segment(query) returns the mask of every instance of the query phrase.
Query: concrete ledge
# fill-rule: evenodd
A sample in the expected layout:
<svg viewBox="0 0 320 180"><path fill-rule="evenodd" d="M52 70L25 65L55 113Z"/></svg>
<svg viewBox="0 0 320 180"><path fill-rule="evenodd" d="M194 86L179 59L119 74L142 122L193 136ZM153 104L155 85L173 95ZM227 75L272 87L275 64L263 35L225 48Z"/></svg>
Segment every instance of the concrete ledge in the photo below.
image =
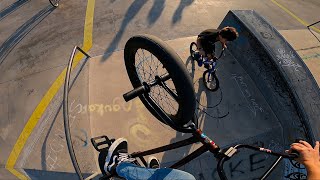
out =
<svg viewBox="0 0 320 180"><path fill-rule="evenodd" d="M306 132L306 137L313 142L320 137L320 130L319 132L320 123L319 119L320 115L320 93L318 85L305 64L296 52L272 25L254 11L250 10L245 11L239 10L229 12L220 25L220 28L226 26L232 26L238 29L240 37L234 42L229 44L228 48L234 56L247 71L265 97L270 106L280 121L284 126L284 136L287 136L289 141L294 141L295 138L304 137L303 128ZM289 144L292 142L285 142Z"/></svg>

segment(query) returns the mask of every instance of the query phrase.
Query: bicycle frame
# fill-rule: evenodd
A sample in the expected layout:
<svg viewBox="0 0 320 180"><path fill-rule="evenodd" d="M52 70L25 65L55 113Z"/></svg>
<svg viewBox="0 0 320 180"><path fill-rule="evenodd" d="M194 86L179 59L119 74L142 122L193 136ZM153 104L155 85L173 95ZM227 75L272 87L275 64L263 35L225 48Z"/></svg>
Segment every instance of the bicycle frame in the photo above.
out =
<svg viewBox="0 0 320 180"><path fill-rule="evenodd" d="M186 125L181 127L176 124L163 110L155 101L149 94L150 90L150 87L157 85L161 86L176 100L178 100L176 94L166 85L165 81L170 79L170 75L166 74L161 77L159 76L155 76L155 80L150 83L143 82L142 85L123 95L124 99L128 101L136 97L144 98L148 104L155 112L160 118L159 120L173 129L179 132L187 133L191 133L192 137L173 143L169 144L163 146L140 152L135 152L131 154L131 158L139 158L143 165L147 167L147 163L144 156L155 154L166 151L175 149L196 143L201 142L202 146L197 149L177 162L170 166L170 168L178 168L198 157L209 150L214 156L218 160L217 167L218 174L221 180L228 180L223 168L224 163L234 156L238 151L238 149L245 148L279 157L277 159L259 179L263 180L270 175L270 174L275 168L283 158L287 158L292 159L298 157L298 154L292 153L291 154L272 152L271 150L260 147L250 146L252 145L241 144L223 149L222 149L211 139L203 133L201 129L197 127L197 122ZM95 149L101 152L103 150L98 148L99 144L108 144L109 146L113 143L105 136L100 136L105 138L105 142L95 143L95 138L91 139L93 146L94 144ZM218 60L222 55L225 49L223 49L220 55L216 60ZM106 175L102 178L108 178L112 177L112 175ZM215 65L213 65L213 70L215 69ZM213 61L209 63L213 63Z"/></svg>
<svg viewBox="0 0 320 180"><path fill-rule="evenodd" d="M249 149L263 153L266 153L278 157L265 173L261 176L260 180L265 180L271 173L283 158L291 159L296 158L299 154L291 153L293 154L280 153L274 152L268 149L263 148L244 144L239 144L225 149L221 149L217 144L202 132L202 130L193 125L192 128L192 137L173 143L141 152L137 152L131 153L131 158L139 158L145 167L147 167L147 163L144 156L155 154L166 151L175 149L196 143L201 142L202 146L169 167L176 169L184 165L208 151L210 151L218 161L217 166L217 171L219 176L221 180L228 180L223 168L224 163L230 159L236 154L239 149L244 148ZM91 140L96 150L100 151L102 150L95 146L99 146L99 144L94 143L94 139ZM106 179L112 177L109 173L108 175L104 175L102 179ZM99 138L103 137L108 140L107 143L111 144L107 136L96 137ZM102 144L100 141L100 145Z"/></svg>
<svg viewBox="0 0 320 180"><path fill-rule="evenodd" d="M147 167L147 163L143 156L145 156L167 151L170 150L175 149L196 143L200 141L203 145L190 154L186 156L180 160L169 167L170 168L178 168L182 166L208 151L210 151L218 161L217 170L219 176L221 180L228 180L224 172L223 168L224 162L228 160L241 148L245 148L260 152L269 154L278 157L277 159L261 177L260 179L263 180L268 177L275 168L283 158L287 158L292 159L297 157L297 154L289 154L272 152L271 150L259 147L249 145L239 144L233 147L231 147L221 150L219 146L202 132L201 129L196 129L194 125L193 128L192 137L167 145L141 152L135 152L130 155L134 158L139 158L143 164Z"/></svg>
<svg viewBox="0 0 320 180"><path fill-rule="evenodd" d="M248 145L239 144L233 147L222 149L212 140L208 137L193 123L188 126L184 127L180 127L176 125L156 103L148 94L148 91L152 85L153 86L157 84L161 86L176 100L176 95L168 88L164 82L169 78L167 74L166 76L162 77L156 77L155 81L149 84L144 84L145 88L139 87L124 95L126 101L131 99L139 95L144 97L152 108L159 116L161 120L160 121L166 124L175 130L179 132L187 133L191 133L193 136L184 140L163 146L145 151L141 152L135 152L131 154L132 158L139 158L144 165L147 166L147 162L144 158L144 156L150 155L182 147L196 143L201 141L202 146L169 167L172 168L178 168L182 166L208 151L210 151L218 161L217 169L219 176L221 180L227 180L227 177L224 172L223 167L224 162L228 160L241 148L245 148L264 153L267 153L278 157L276 161L272 165L261 177L260 179L263 180L268 176L279 163L281 159L286 158L292 159L297 157L297 154L289 154L272 152L271 150L259 147ZM212 71L214 71L216 65L212 64L221 57L225 49L223 49L219 57L214 61L209 62L212 66ZM131 96L130 98L126 98L127 96ZM134 96L131 94L135 94Z"/></svg>
<svg viewBox="0 0 320 180"><path fill-rule="evenodd" d="M219 56L214 58L214 60L212 61L203 59L206 57L201 56L200 55L199 60L201 60L204 65L208 65L209 67L209 68L206 69L209 69L209 73L210 71L209 75L215 71L215 68L217 64L218 59L220 59L223 54L225 50L224 48L223 48ZM210 64L212 67L210 68Z"/></svg>

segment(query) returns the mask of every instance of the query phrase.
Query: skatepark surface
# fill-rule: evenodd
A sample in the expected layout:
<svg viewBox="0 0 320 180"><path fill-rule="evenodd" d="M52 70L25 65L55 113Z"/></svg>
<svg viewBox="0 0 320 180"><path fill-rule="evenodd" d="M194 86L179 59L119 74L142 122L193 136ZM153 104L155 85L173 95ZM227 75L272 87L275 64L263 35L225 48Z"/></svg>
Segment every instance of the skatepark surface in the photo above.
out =
<svg viewBox="0 0 320 180"><path fill-rule="evenodd" d="M189 50L190 43L196 40L196 32L177 37L169 33L174 38L164 39L166 43L174 49L185 65L193 81L197 103L195 112L201 129L222 148L240 144L250 144L281 152L289 148L291 143L300 138L313 142L320 139L320 93L318 85L320 81L319 61L314 61L319 56L309 56L310 53L317 54L319 50L318 43L308 30L278 30L254 10L231 10L216 25L220 28L226 26L236 27L239 33L239 38L228 45L227 50L218 62L217 73L220 83L220 88L214 92L209 91L203 86L202 75L205 69L191 60ZM190 134L179 133L158 121L144 106L138 97L126 103L121 95L133 89L124 66L124 50L115 46L123 46L124 42L116 38L124 33L120 29L114 39L108 37L112 45L104 52L98 44L106 39L98 39L90 58L78 58L79 62L72 71L72 85L69 93L69 115L73 144L79 165L84 176L98 178L100 173L97 162L98 154L91 145L90 138L103 135L113 138L125 137L129 143L129 152L142 151L188 138ZM65 139L62 108L63 88L61 86L35 124L13 167L25 177L32 179L77 179L69 155ZM225 164L225 171L230 179L258 179L277 158L248 150L243 150ZM212 154L206 153L179 169L192 173L197 179L218 179L216 168L216 160ZM306 169L293 161L284 159L268 179L294 179L306 177ZM10 86L16 89L10 97L20 97L19 88L30 89L40 83L47 84L43 89L54 82L54 75L61 71L67 62L64 56L65 62L46 74L36 74L33 79L21 78L28 86L17 83ZM160 160L162 167L169 166L193 151L202 144L196 144L154 155ZM10 154L11 145L17 137L0 141L3 145L1 164L4 167ZM17 179L5 169L0 168L0 179ZM36 103L32 96L24 100L32 103L28 106L22 106L32 110ZM155 35L164 36L165 31L160 29ZM297 35L309 41L302 44ZM312 48L306 48L304 44L312 44ZM4 84L0 91L6 93ZM20 134L11 128L12 134ZM217 52L222 49L217 43ZM12 72L5 75L11 78ZM101 35L99 28L95 33ZM9 96L3 99L9 102ZM18 108L9 112L18 112ZM131 8L138 6L138 1ZM49 7L44 11L51 12ZM319 38L319 34L315 33L315 37ZM1 134L9 134L7 130ZM130 35L124 34L127 39ZM14 121L9 125L14 126Z"/></svg>

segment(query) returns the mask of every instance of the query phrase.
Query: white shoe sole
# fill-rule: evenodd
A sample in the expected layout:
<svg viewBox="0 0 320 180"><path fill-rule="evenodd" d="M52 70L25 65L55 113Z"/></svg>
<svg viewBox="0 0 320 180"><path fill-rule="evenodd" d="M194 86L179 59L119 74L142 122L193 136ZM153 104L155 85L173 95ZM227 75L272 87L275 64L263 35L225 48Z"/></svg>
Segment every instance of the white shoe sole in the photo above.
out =
<svg viewBox="0 0 320 180"><path fill-rule="evenodd" d="M114 141L108 150L108 152L105 162L109 162L110 162L111 159L110 159L114 151L119 144L125 141L127 141L127 139L123 138L119 138L115 141ZM105 163L104 168L105 171L108 172L108 167L107 169L108 164L106 163Z"/></svg>
<svg viewBox="0 0 320 180"><path fill-rule="evenodd" d="M149 156L147 163L147 168L151 168L150 165L151 160L156 159L157 163L158 161L159 167L157 168L160 168L160 164L159 160L155 157L153 156Z"/></svg>

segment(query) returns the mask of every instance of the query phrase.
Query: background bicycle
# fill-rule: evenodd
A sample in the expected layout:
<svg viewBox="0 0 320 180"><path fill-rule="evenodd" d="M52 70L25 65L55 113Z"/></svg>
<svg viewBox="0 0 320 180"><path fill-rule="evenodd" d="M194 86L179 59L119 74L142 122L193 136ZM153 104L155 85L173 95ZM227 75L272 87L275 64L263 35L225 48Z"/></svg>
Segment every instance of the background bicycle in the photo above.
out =
<svg viewBox="0 0 320 180"><path fill-rule="evenodd" d="M197 61L198 66L201 67L202 65L202 63L207 70L203 72L203 82L206 88L211 91L215 91L219 89L219 81L216 74L216 70L217 60L220 59L224 52L224 49L223 49L218 57L214 57L212 60L210 60L208 58L201 56L197 50L197 44L194 42L193 41L190 45L190 55L192 59L192 60Z"/></svg>

